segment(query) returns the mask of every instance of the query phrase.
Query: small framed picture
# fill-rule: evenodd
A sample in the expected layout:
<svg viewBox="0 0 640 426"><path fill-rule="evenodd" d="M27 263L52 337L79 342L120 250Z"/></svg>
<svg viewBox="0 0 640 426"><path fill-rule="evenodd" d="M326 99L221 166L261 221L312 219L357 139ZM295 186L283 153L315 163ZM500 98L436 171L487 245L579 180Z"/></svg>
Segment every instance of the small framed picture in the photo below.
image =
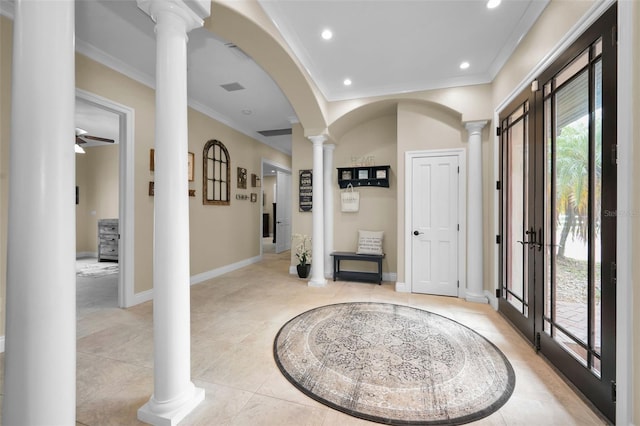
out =
<svg viewBox="0 0 640 426"><path fill-rule="evenodd" d="M362 170L358 170L358 179L369 179L369 171L366 169Z"/></svg>
<svg viewBox="0 0 640 426"><path fill-rule="evenodd" d="M246 189L247 187L247 172L246 168L238 167L237 168L237 187L240 189Z"/></svg>
<svg viewBox="0 0 640 426"><path fill-rule="evenodd" d="M341 179L344 180L348 180L352 179L352 175L351 170L343 170L341 175Z"/></svg>
<svg viewBox="0 0 640 426"><path fill-rule="evenodd" d="M376 170L376 179L386 179L387 177L387 170L383 169L379 169L381 170Z"/></svg>

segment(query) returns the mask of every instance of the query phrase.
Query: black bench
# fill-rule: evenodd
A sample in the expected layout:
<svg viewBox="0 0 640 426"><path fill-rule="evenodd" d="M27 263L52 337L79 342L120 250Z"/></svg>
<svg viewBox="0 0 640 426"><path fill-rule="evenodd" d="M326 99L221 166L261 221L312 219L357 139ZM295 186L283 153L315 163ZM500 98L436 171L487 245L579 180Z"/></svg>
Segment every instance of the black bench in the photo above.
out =
<svg viewBox="0 0 640 426"><path fill-rule="evenodd" d="M372 282L377 282L380 286L382 282L382 261L385 256L384 254L379 255L373 254L357 254L353 252L334 252L330 254L333 256L333 280L336 281L337 279L348 280ZM377 273L373 272L365 272L340 270L340 263L342 260L374 262L377 263Z"/></svg>

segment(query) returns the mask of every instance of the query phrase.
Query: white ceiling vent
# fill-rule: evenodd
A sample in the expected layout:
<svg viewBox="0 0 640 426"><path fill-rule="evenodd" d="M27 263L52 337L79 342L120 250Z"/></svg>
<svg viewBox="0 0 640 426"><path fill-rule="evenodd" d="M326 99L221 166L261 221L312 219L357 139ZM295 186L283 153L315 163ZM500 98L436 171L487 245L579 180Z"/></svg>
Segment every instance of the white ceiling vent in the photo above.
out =
<svg viewBox="0 0 640 426"><path fill-rule="evenodd" d="M237 82L232 82L234 83L229 83L220 85L221 87L229 92L231 92L245 89L246 88Z"/></svg>

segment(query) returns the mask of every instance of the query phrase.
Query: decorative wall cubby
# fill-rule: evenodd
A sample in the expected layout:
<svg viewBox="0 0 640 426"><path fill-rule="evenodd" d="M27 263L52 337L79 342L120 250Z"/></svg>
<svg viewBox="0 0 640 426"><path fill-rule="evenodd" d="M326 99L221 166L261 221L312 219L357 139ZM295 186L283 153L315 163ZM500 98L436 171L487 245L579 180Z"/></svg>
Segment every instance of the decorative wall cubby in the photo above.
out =
<svg viewBox="0 0 640 426"><path fill-rule="evenodd" d="M354 187L366 186L381 187L389 187L389 177L390 165L385 165L383 166L346 167L338 168L338 184L340 188L345 188L350 184Z"/></svg>

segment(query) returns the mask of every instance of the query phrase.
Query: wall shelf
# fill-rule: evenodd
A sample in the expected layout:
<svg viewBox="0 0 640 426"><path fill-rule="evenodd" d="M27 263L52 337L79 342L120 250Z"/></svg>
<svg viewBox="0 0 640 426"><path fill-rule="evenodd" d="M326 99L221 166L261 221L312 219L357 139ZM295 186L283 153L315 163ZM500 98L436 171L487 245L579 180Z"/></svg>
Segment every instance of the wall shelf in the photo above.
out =
<svg viewBox="0 0 640 426"><path fill-rule="evenodd" d="M383 166L346 167L338 168L338 184L340 188L345 188L350 184L354 187L368 186L377 187L389 187L389 177L390 165L385 165Z"/></svg>

